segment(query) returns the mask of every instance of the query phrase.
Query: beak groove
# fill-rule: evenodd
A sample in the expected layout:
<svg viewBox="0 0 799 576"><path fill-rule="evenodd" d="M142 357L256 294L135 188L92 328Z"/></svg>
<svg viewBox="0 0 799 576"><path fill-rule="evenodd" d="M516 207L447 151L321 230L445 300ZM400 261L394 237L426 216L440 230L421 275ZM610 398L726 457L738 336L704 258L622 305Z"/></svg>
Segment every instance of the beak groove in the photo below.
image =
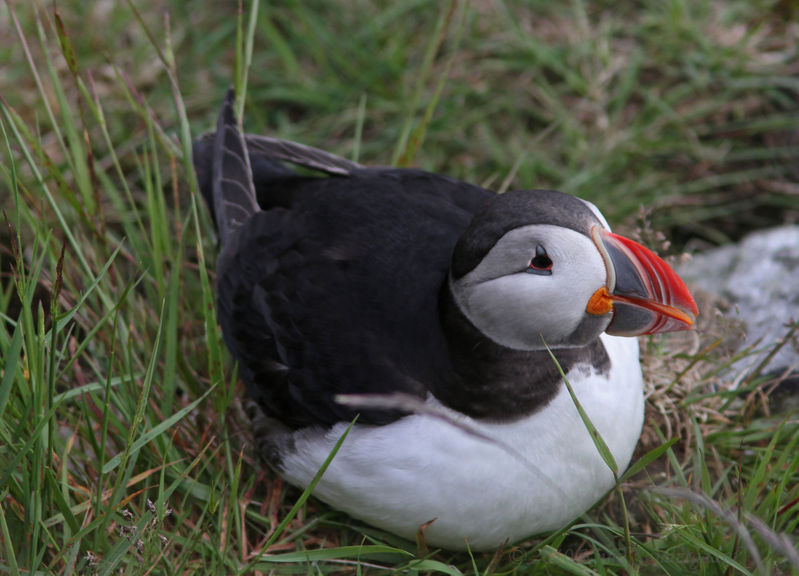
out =
<svg viewBox="0 0 799 576"><path fill-rule="evenodd" d="M608 273L607 283L602 296L612 302L613 318L605 332L613 335L630 336L692 329L699 309L688 289L673 269L653 252L640 244L596 226L592 231L592 237L605 262ZM590 301L587 312L592 313Z"/></svg>

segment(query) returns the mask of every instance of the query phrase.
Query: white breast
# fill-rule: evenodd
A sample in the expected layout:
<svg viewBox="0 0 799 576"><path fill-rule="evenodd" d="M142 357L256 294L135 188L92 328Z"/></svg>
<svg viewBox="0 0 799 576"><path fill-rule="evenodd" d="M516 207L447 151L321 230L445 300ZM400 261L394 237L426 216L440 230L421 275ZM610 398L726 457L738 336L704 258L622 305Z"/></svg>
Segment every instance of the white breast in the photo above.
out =
<svg viewBox="0 0 799 576"><path fill-rule="evenodd" d="M490 442L443 420L423 414L412 415L385 426L355 426L314 491L315 496L344 511L371 524L412 539L421 525L436 519L424 532L428 545L461 550L468 544L474 550L497 547L508 539L512 542L527 536L559 528L589 508L613 486L613 475L600 457L564 385L548 406L527 418L508 424L484 423L460 416L466 425L496 440ZM627 467L639 436L643 420L643 386L636 339L601 335L611 360L610 376L590 373L575 366L568 377L580 402L610 448L621 470ZM306 430L293 433L294 450L283 455L283 476L298 486L307 486L348 424L340 423L328 431Z"/></svg>

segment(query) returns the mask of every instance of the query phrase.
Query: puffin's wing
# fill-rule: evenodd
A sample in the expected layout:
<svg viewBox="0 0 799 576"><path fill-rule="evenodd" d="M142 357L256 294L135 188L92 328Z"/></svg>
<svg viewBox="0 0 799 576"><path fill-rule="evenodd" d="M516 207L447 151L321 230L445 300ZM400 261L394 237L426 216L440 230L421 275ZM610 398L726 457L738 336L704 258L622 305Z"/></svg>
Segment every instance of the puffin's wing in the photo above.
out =
<svg viewBox="0 0 799 576"><path fill-rule="evenodd" d="M249 392L267 414L294 429L314 425L325 426L352 419L358 412L362 423L382 424L395 420L401 414L380 409L360 410L337 403L338 394L387 394L401 392L423 398L427 391L424 373L414 372L406 360L418 357L432 331L424 321L435 322L435 290L422 302L408 305L418 315L412 318L403 307L404 294L395 287L406 280L383 284L376 281L368 267L368 246L357 237L334 243L306 212L277 208L256 213L235 237L236 249L217 261L218 315L225 339Z"/></svg>
<svg viewBox="0 0 799 576"><path fill-rule="evenodd" d="M321 171L333 175L346 176L355 171L364 169L362 165L325 151L298 143L254 134L246 134L245 138L251 155L259 155L291 163L300 166Z"/></svg>
<svg viewBox="0 0 799 576"><path fill-rule="evenodd" d="M281 161L336 176L347 176L356 171L365 169L362 165L326 151L291 141L253 134L245 134L243 137L250 156L250 162L259 157L274 161ZM217 137L215 131L201 135L195 142L195 158L201 155L207 155L210 151L210 147ZM283 168L284 175L293 174L290 170Z"/></svg>
<svg viewBox="0 0 799 576"><path fill-rule="evenodd" d="M337 394L384 394L398 392L424 397L426 390L420 379L405 369L403 358L418 356L405 348L424 345L419 337L408 337L402 316L395 329L386 329L386 322L398 322L397 284L407 284L408 280L385 283L383 274L375 270L378 252L386 260L380 237L385 232L380 210L353 189L349 178L306 178L298 175L282 178L277 171L267 180L282 193L315 199L290 208L277 206L262 211L255 202L252 169L257 155L249 159L246 142L240 135L233 112L234 93L228 92L208 159L208 146L195 146L195 161L210 161L210 171L198 166L198 176L205 198L210 197L224 247L217 260L217 309L223 335L251 395L270 416L293 428L350 420L360 411L362 423L386 423L400 416L386 410L358 411L335 402ZM437 289L422 291L430 320L436 320L433 311ZM398 212L406 205L396 194L386 195ZM434 288L441 284L447 257L442 249L442 270ZM428 333L415 318L411 326L423 336ZM397 258L385 265L393 275ZM375 176L378 190L382 178ZM401 235L417 237L407 230ZM440 234L437 225L430 233Z"/></svg>

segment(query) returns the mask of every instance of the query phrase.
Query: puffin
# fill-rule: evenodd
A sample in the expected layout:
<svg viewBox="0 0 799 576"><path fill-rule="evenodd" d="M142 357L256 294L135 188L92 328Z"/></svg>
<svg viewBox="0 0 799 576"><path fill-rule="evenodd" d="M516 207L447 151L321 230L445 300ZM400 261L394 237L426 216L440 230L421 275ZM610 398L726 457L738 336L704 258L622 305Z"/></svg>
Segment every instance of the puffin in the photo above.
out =
<svg viewBox="0 0 799 576"><path fill-rule="evenodd" d="M563 527L584 513L613 488L617 479L601 455L574 400L580 404L622 472L628 466L642 429L644 412L643 382L636 336L691 329L699 311L688 289L671 267L646 247L613 232L595 204L554 190L519 190L500 193L419 169L365 166L303 144L239 132L234 110L235 93L231 87L223 102L215 131L194 141L193 158L198 186L209 207L221 247L216 264L217 317L224 339L257 412L255 439L266 462L289 483L306 488L334 453L312 493L320 500L370 525L411 540L421 535L427 545L452 550L489 550Z"/></svg>

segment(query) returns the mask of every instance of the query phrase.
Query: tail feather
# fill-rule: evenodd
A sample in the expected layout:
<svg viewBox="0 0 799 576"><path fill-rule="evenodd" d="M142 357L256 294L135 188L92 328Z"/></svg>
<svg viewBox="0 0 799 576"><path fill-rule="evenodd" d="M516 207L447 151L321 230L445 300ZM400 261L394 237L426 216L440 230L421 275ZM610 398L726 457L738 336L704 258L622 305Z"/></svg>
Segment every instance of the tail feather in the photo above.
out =
<svg viewBox="0 0 799 576"><path fill-rule="evenodd" d="M237 127L234 109L235 92L232 87L227 93L221 108L213 144L212 167L212 180L211 184L214 215L222 243L255 213L259 211L246 144Z"/></svg>

